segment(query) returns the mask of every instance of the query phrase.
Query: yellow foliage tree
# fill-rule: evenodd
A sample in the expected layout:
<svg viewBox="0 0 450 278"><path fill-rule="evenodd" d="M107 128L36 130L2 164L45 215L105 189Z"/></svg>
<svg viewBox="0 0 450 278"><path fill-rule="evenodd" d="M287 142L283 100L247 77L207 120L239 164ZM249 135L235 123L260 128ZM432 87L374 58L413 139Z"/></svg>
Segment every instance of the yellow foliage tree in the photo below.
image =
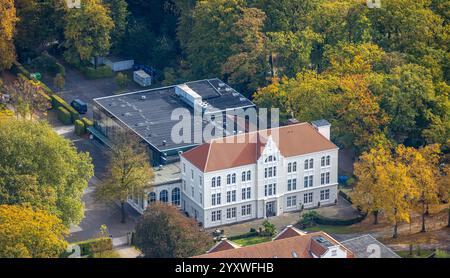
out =
<svg viewBox="0 0 450 278"><path fill-rule="evenodd" d="M57 217L40 210L35 211L27 207L12 205L0 205L0 258L54 258L59 257L62 252L67 248L67 243L63 237L68 234L68 230Z"/></svg>
<svg viewBox="0 0 450 278"><path fill-rule="evenodd" d="M10 68L15 59L15 50L13 42L14 32L16 23L18 19L16 15L16 10L14 4L14 0L0 0L0 56L0 71L4 69Z"/></svg>

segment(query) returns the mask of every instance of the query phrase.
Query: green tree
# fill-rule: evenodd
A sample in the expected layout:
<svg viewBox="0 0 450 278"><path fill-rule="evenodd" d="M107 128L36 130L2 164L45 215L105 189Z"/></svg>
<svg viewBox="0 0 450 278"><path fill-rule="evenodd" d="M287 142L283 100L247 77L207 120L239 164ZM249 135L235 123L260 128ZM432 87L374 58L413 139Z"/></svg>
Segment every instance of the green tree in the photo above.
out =
<svg viewBox="0 0 450 278"><path fill-rule="evenodd" d="M125 32L127 27L129 14L127 1L123 0L106 0L106 4L107 3L111 12L111 18L114 23L114 27L111 33L111 49L116 52L119 51L119 48L125 35Z"/></svg>
<svg viewBox="0 0 450 278"><path fill-rule="evenodd" d="M122 73L118 73L115 78L116 83L119 87L123 89L124 88L128 85L129 81L128 76L126 74Z"/></svg>
<svg viewBox="0 0 450 278"><path fill-rule="evenodd" d="M0 258L58 258L67 247L67 243L64 238L68 233L68 228L55 216L44 211L38 210L34 210L28 207L13 205L0 205Z"/></svg>
<svg viewBox="0 0 450 278"><path fill-rule="evenodd" d="M152 258L184 258L202 254L206 252L213 243L211 236L201 230L194 219L188 218L179 211L177 207L158 202L154 202L148 207L137 223L135 237L134 237L136 246L144 253L145 257Z"/></svg>
<svg viewBox="0 0 450 278"><path fill-rule="evenodd" d="M103 4L102 0L85 0L81 2L81 9L69 9L65 16L65 28L64 30L65 40L64 44L66 48L64 55L67 61L74 63L85 62L93 58L95 59L95 64L97 67L97 58L107 54L110 48L110 34L114 27L114 23L110 16L110 10Z"/></svg>
<svg viewBox="0 0 450 278"><path fill-rule="evenodd" d="M13 42L13 38L15 30L15 26L18 19L16 15L16 11L13 0L0 0L0 19L1 17L0 26L0 71L5 69L9 69L15 60L15 50Z"/></svg>
<svg viewBox="0 0 450 278"><path fill-rule="evenodd" d="M246 92L254 91L257 87L265 82L268 69L268 54L266 48L266 38L262 30L266 16L261 10L254 8L247 8L243 10L241 18L235 23L231 31L235 37L239 38L239 41L231 45L232 55L228 57L225 63L222 67L222 72L227 78L230 83L240 89Z"/></svg>
<svg viewBox="0 0 450 278"><path fill-rule="evenodd" d="M121 205L121 222L125 224L126 220L125 204L129 196L133 195L142 196L145 188L150 188L154 175L151 167L149 163L150 159L146 150L137 142L136 138L122 134L115 138L111 151L109 152L108 175L96 189L96 198L101 201L119 201Z"/></svg>
<svg viewBox="0 0 450 278"><path fill-rule="evenodd" d="M38 53L47 47L48 43L52 43L63 38L63 27L64 23L63 18L67 8L65 0L16 0L15 3L17 11L17 15L20 19L17 25L17 29L15 39L16 46L23 52Z"/></svg>
<svg viewBox="0 0 450 278"><path fill-rule="evenodd" d="M81 198L89 180L93 175L93 167L91 159L87 153L78 153L72 143L56 134L47 123L11 119L0 121L0 179L0 204L20 204L29 205L34 208L45 210L59 217L65 225L76 224L84 217L84 207Z"/></svg>

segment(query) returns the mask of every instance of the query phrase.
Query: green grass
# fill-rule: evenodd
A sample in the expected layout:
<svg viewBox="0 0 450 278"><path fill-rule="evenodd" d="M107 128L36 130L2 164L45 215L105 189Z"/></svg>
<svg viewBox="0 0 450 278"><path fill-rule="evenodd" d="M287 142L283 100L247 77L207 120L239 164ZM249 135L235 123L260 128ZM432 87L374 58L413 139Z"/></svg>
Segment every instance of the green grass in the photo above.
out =
<svg viewBox="0 0 450 278"><path fill-rule="evenodd" d="M342 234L354 233L358 232L358 230L351 226L341 226L323 225L315 225L315 226L304 228L303 230L310 232L314 232L323 231L327 233Z"/></svg>
<svg viewBox="0 0 450 278"><path fill-rule="evenodd" d="M403 258L426 258L431 255L434 251L435 250L420 250L420 254L418 254L417 250L414 250L412 255L411 256L409 251L397 251L396 253Z"/></svg>
<svg viewBox="0 0 450 278"><path fill-rule="evenodd" d="M261 243L270 241L271 239L270 237L266 237L256 236L257 237L252 237L239 239L233 240L233 242L242 246L247 246Z"/></svg>

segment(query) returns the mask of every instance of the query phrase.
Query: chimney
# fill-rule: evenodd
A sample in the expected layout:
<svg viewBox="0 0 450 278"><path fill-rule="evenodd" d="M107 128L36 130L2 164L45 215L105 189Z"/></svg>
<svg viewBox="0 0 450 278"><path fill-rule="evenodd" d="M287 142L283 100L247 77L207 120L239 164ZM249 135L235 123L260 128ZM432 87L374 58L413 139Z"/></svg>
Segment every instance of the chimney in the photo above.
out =
<svg viewBox="0 0 450 278"><path fill-rule="evenodd" d="M330 131L331 125L327 120L323 119L322 119L320 120L319 120L311 122L312 126L320 133L329 140L330 140Z"/></svg>

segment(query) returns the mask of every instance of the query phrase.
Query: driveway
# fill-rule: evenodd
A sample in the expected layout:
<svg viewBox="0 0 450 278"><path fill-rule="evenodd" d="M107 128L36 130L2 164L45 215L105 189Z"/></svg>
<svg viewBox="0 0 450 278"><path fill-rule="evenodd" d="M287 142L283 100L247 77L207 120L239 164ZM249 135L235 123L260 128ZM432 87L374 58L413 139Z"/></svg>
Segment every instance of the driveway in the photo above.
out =
<svg viewBox="0 0 450 278"><path fill-rule="evenodd" d="M63 62L66 71L65 86L64 90L60 91L53 86L53 82L49 76L44 76L43 79L44 83L57 93L68 103L75 99L79 99L88 104L88 113L85 115L92 120L92 100L95 98L103 97L112 95L119 90L114 77L91 80L87 79L82 73ZM122 90L123 93L142 89L139 85L130 80L129 84L126 89Z"/></svg>

